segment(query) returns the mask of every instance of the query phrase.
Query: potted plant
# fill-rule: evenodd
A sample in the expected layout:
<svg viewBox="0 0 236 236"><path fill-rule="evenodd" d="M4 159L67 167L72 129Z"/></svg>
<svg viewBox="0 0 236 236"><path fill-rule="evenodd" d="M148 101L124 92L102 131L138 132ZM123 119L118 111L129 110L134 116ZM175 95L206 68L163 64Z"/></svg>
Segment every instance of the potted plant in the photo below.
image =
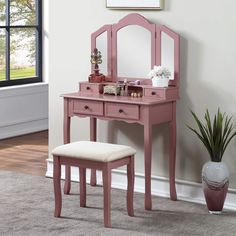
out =
<svg viewBox="0 0 236 236"><path fill-rule="evenodd" d="M196 122L198 128L197 130L189 126L187 127L193 131L205 146L210 156L211 161L205 163L202 169L202 181L205 198L209 212L213 214L218 214L222 212L223 207L227 192L229 183L229 172L226 164L222 162L222 158L225 151L228 145L233 138L236 134L235 125L232 121L232 117L221 113L219 107L216 115L215 113L213 123L211 120L208 109L204 116L204 122L200 121L196 114L192 110L191 113L193 117Z"/></svg>
<svg viewBox="0 0 236 236"><path fill-rule="evenodd" d="M151 80L152 78L152 85L155 87L168 87L169 79L169 78L171 74L168 68L161 66L154 66L152 70L149 72L148 76Z"/></svg>

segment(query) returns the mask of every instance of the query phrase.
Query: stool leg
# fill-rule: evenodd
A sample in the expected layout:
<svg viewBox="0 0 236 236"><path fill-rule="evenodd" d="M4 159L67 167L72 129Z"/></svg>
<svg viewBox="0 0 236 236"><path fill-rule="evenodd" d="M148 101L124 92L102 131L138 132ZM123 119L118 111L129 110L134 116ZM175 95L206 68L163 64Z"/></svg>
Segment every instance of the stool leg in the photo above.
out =
<svg viewBox="0 0 236 236"><path fill-rule="evenodd" d="M69 165L65 165L65 179L64 190L64 194L68 194L67 195L70 193L71 185L71 166Z"/></svg>
<svg viewBox="0 0 236 236"><path fill-rule="evenodd" d="M61 169L60 158L58 156L54 156L53 159L53 177L54 187L55 205L55 209L54 216L56 217L60 217L62 204L61 187L60 183L61 175Z"/></svg>
<svg viewBox="0 0 236 236"><path fill-rule="evenodd" d="M80 207L86 207L86 168L79 167L80 183Z"/></svg>
<svg viewBox="0 0 236 236"><path fill-rule="evenodd" d="M127 211L129 216L134 216L133 202L134 188L134 156L132 156L131 155L129 164L127 166L127 179L128 183L127 194Z"/></svg>
<svg viewBox="0 0 236 236"><path fill-rule="evenodd" d="M96 169L91 169L91 173L90 184L92 186L96 186L97 181L96 174Z"/></svg>
<svg viewBox="0 0 236 236"><path fill-rule="evenodd" d="M111 227L111 216L110 212L111 196L111 170L107 165L107 167L103 169L103 183L104 201L104 226L107 227Z"/></svg>

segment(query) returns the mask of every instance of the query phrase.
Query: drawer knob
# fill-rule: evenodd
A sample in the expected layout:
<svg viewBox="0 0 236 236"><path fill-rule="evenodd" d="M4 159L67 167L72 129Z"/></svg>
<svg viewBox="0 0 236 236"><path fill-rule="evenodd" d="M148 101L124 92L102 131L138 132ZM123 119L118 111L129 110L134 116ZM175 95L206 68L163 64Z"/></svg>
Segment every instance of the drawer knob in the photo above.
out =
<svg viewBox="0 0 236 236"><path fill-rule="evenodd" d="M89 109L89 108L86 104L84 107L85 110Z"/></svg>
<svg viewBox="0 0 236 236"><path fill-rule="evenodd" d="M88 90L90 90L90 87L88 86L85 88Z"/></svg>
<svg viewBox="0 0 236 236"><path fill-rule="evenodd" d="M151 95L156 95L156 92L154 91L152 91Z"/></svg>
<svg viewBox="0 0 236 236"><path fill-rule="evenodd" d="M119 109L119 113L123 113L124 112L123 109Z"/></svg>

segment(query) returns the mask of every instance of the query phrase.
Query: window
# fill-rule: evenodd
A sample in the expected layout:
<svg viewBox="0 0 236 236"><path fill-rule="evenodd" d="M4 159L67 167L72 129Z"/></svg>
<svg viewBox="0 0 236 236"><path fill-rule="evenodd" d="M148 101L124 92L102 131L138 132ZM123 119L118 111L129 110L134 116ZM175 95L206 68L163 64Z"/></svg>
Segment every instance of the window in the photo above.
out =
<svg viewBox="0 0 236 236"><path fill-rule="evenodd" d="M39 82L42 81L42 0L0 0L0 87L7 86L16 85Z"/></svg>

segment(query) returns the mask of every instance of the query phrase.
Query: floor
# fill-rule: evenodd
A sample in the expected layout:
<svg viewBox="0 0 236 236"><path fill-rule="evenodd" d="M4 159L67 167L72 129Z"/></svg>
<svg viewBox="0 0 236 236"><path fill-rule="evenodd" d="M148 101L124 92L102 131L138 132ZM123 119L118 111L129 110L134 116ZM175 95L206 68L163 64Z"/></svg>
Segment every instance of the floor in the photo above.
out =
<svg viewBox="0 0 236 236"><path fill-rule="evenodd" d="M5 170L35 175L38 176L44 176L46 172L46 160L48 157L48 131L39 132L30 134L16 137L2 140L0 140L0 170Z"/></svg>
<svg viewBox="0 0 236 236"><path fill-rule="evenodd" d="M63 195L62 213L61 218L54 218L54 205L53 182L51 178L7 171L0 170L0 206L0 235L3 236L105 236L205 236L236 236L236 212L226 210L220 215L212 215L208 213L206 206L182 201L172 201L168 198L164 198L153 196L153 211L146 211L144 208L144 194L138 193L134 193L134 217L128 217L126 209L126 191L116 189L112 189L111 200L111 214L112 228L103 228L103 189L101 186L93 187L87 184L87 207L80 207L78 183L72 182L71 195Z"/></svg>
<svg viewBox="0 0 236 236"><path fill-rule="evenodd" d="M135 193L134 199L135 217L128 217L126 211L125 191L112 189L112 220L113 228L107 229L103 227L103 210L102 206L103 196L103 192L101 187L93 187L87 186L87 208L79 208L79 202L78 183L72 183L72 193L69 195L63 195L63 204L62 217L59 219L53 217L54 205L53 187L52 179L48 178L44 178L46 171L46 160L48 157L48 132L45 131L8 139L0 140L0 189L4 189L4 194L0 194L0 214L5 216L0 222L0 235L23 235L27 236L36 235L70 235L103 235L116 236L120 235L141 236L149 235L162 236L172 236L176 235L187 236L191 235L198 236L227 236L236 235L236 212L226 211L221 215L217 216L208 214L206 206L182 201L171 201L168 199L153 196L153 211L145 211L143 206L144 198L143 194Z"/></svg>

